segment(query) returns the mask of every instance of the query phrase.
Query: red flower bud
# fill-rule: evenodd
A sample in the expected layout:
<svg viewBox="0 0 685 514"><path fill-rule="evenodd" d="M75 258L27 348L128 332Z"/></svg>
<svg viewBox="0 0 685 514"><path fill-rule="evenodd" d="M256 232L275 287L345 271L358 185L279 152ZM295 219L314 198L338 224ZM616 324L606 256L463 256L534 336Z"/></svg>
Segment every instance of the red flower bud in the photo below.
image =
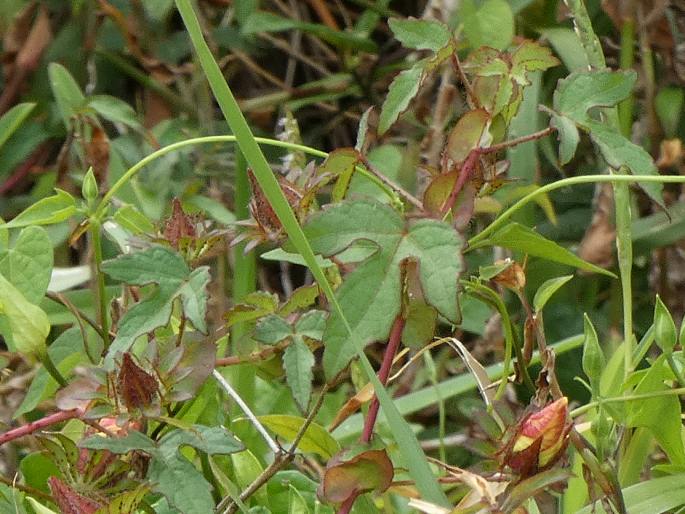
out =
<svg viewBox="0 0 685 514"><path fill-rule="evenodd" d="M503 464L508 466L515 472L524 477L533 475L554 465L563 454L568 443L568 434L572 425L568 421L568 399L564 397L549 404L540 410L527 415L517 424L516 431L513 436L507 443L501 453Z"/></svg>

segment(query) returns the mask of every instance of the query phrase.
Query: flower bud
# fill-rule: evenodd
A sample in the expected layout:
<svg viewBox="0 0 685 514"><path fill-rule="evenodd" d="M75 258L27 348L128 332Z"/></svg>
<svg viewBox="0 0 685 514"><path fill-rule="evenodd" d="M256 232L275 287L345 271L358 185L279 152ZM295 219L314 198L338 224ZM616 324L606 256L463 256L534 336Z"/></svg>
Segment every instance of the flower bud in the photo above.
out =
<svg viewBox="0 0 685 514"><path fill-rule="evenodd" d="M654 316L655 340L657 344L666 355L672 354L676 341L676 329L675 324L671 315L667 308L657 294Z"/></svg>
<svg viewBox="0 0 685 514"><path fill-rule="evenodd" d="M516 262L512 262L509 266L496 275L493 279L496 283L513 290L523 290L526 284L526 278L524 270L522 266ZM506 261L497 260L494 265L501 265L506 263Z"/></svg>
<svg viewBox="0 0 685 514"><path fill-rule="evenodd" d="M84 177L82 184L82 196L86 201L89 206L93 204L97 198L99 193L98 184L91 166Z"/></svg>
<svg viewBox="0 0 685 514"><path fill-rule="evenodd" d="M508 466L515 472L524 477L530 476L553 466L565 451L568 441L568 434L572 425L567 421L568 408L568 399L563 397L537 411L527 415L516 425L516 431L501 453L503 464Z"/></svg>

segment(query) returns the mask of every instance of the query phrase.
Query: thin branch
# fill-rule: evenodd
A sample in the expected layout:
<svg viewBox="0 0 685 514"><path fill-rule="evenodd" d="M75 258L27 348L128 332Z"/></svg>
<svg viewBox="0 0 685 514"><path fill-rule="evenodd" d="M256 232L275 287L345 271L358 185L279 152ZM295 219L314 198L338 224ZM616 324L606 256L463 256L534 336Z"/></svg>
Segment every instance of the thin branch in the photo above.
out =
<svg viewBox="0 0 685 514"><path fill-rule="evenodd" d="M323 403L326 394L328 390L328 385L324 385L321 390L316 402L295 436L289 450L285 453L281 452L276 454L273 462L241 493L239 498L241 502L245 501L265 484L272 477L281 469L293 460L295 455L296 450L302 438L318 413ZM238 507L235 501L228 495L217 506L216 511L225 514L231 514L235 513Z"/></svg>
<svg viewBox="0 0 685 514"><path fill-rule="evenodd" d="M216 379L229 396L234 400L266 442L269 447L277 456L283 453L282 449L274 440L248 406L232 387L218 371L214 370L213 373L214 378Z"/></svg>
<svg viewBox="0 0 685 514"><path fill-rule="evenodd" d="M459 79L462 83L466 91L468 97L474 105L479 106L478 102L477 97L474 92L472 86L465 73L462 66L460 61L456 49L452 54L451 58L451 62L454 69Z"/></svg>
<svg viewBox="0 0 685 514"><path fill-rule="evenodd" d="M77 320L82 335L84 348L85 352L92 364L97 364L98 360L91 354L90 347L88 343L87 335L83 321L89 324L98 334L102 338L103 333L101 327L99 327L95 321L90 318L76 307L66 296L61 293L47 292L45 296L56 302L60 303L68 309ZM113 336L116 334L110 334Z"/></svg>
<svg viewBox="0 0 685 514"><path fill-rule="evenodd" d="M521 137L505 141L501 143L493 145L489 147L479 149L479 151L482 155L494 153L503 150L528 142L542 138L552 134L556 130L552 127L548 127L537 132L522 136Z"/></svg>
<svg viewBox="0 0 685 514"><path fill-rule="evenodd" d="M52 497L48 494L42 491L37 489L30 486L17 483L16 478L10 480L9 478L0 475L0 483L2 483L25 493L42 499L52 501Z"/></svg>
<svg viewBox="0 0 685 514"><path fill-rule="evenodd" d="M71 419L78 418L84 414L83 409L73 409L66 411L60 411L46 416L34 422L23 425L0 434L0 446L15 439L26 436L55 424Z"/></svg>
<svg viewBox="0 0 685 514"><path fill-rule="evenodd" d="M364 156L361 156L361 161L366 169L381 182L410 203L415 207L421 210L424 209L423 203L407 191L377 170L372 166Z"/></svg>
<svg viewBox="0 0 685 514"><path fill-rule="evenodd" d="M401 312L396 318L392 327L382 363L378 375L379 380L384 387L387 383L394 358L400 345L402 332L405 325L405 320ZM370 442L373 432L379 409L379 402L375 394L368 410L360 440L364 443Z"/></svg>

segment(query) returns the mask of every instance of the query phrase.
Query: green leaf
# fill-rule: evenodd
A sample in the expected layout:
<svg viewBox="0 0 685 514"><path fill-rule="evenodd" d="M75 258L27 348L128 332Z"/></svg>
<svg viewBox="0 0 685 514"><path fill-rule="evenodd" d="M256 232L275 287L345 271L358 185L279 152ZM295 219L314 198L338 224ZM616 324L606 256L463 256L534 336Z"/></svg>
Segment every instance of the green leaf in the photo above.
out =
<svg viewBox="0 0 685 514"><path fill-rule="evenodd" d="M553 278L546 281L538 288L534 297L533 304L536 312L541 312L544 307L549 300L556 292L560 288L573 278L573 275L559 277Z"/></svg>
<svg viewBox="0 0 685 514"><path fill-rule="evenodd" d="M129 204L126 204L119 208L115 213L113 217L114 221L130 232L135 235L144 234L151 234L155 232L155 228L151 221L135 207Z"/></svg>
<svg viewBox="0 0 685 514"><path fill-rule="evenodd" d="M233 470L234 478L239 490L244 490L263 472L263 468L260 462L254 454L249 450L231 455L231 459L233 466ZM260 488L255 495L256 499L259 504L268 504L269 500L266 488Z"/></svg>
<svg viewBox="0 0 685 514"><path fill-rule="evenodd" d="M255 34L261 32L278 32L295 29L311 34L337 47L344 49L359 50L367 52L375 52L377 48L376 44L371 40L358 33L334 30L324 25L304 22L295 19L282 17L268 12L258 11L251 15L245 22L242 27L243 34Z"/></svg>
<svg viewBox="0 0 685 514"><path fill-rule="evenodd" d="M295 336L290 344L286 349L283 356L283 363L286 375L286 379L295 400L302 411L306 411L310 401L312 389L313 372L312 369L315 363L314 355L301 337Z"/></svg>
<svg viewBox="0 0 685 514"><path fill-rule="evenodd" d="M255 328L254 339L265 344L274 345L287 338L293 335L293 328L284 319L277 315L273 314L260 319L257 323Z"/></svg>
<svg viewBox="0 0 685 514"><path fill-rule="evenodd" d="M621 71L600 70L594 71L573 72L567 78L560 80L554 94L554 110L563 115L579 123L589 120L590 116L589 111L594 108L614 106L630 94L635 84L636 75L634 71Z"/></svg>
<svg viewBox="0 0 685 514"><path fill-rule="evenodd" d="M227 322L226 329L236 324L255 320L277 311L278 307L278 297L274 294L261 291L257 291L247 295L242 301L243 303L236 305L230 309L226 315Z"/></svg>
<svg viewBox="0 0 685 514"><path fill-rule="evenodd" d="M541 33L544 39L548 40L569 71L580 71L587 70L589 67L587 56L582 46L576 33L570 28L556 28L543 29Z"/></svg>
<svg viewBox="0 0 685 514"><path fill-rule="evenodd" d="M460 118L450 133L446 148L447 155L456 163L460 163L465 160L472 149L480 147L488 146L492 139L488 131L489 130L491 118L489 113L483 109L476 109L467 112Z"/></svg>
<svg viewBox="0 0 685 514"><path fill-rule="evenodd" d="M102 117L114 123L120 123L134 129L142 132L144 129L137 116L136 112L129 104L118 98L107 95L97 95L89 98L87 105L96 111Z"/></svg>
<svg viewBox="0 0 685 514"><path fill-rule="evenodd" d="M612 168L617 169L624 167L629 168L633 174L644 175L658 175L658 170L651 156L641 147L633 143L622 135L610 129L601 123L594 121L586 121L586 125L590 132L590 136L600 150L604 159ZM658 204L663 205L663 183L641 183L640 187Z"/></svg>
<svg viewBox="0 0 685 514"><path fill-rule="evenodd" d="M198 331L206 332L206 312L207 294L206 287L210 279L208 267L199 267L191 272L181 256L169 249L158 245L145 250L106 261L102 265L102 270L114 279L133 285L157 284L156 290L146 298L129 309L120 320L117 336L110 347L105 362L106 366L111 367L115 356L121 352L127 351L138 337L168 323L171 313L174 300L180 297L182 301L184 312L189 320Z"/></svg>
<svg viewBox="0 0 685 514"><path fill-rule="evenodd" d="M580 140L579 132L575 122L564 116L560 116L555 113L551 112L551 118L550 125L557 130L557 135L559 142L559 164L563 166L569 162L574 156Z"/></svg>
<svg viewBox="0 0 685 514"><path fill-rule="evenodd" d="M140 450L153 455L157 453L157 443L144 434L138 431L132 430L122 437L105 437L98 435L88 437L82 440L78 444L79 447L97 450L107 450L116 454L125 454L135 450Z"/></svg>
<svg viewBox="0 0 685 514"><path fill-rule="evenodd" d="M603 274L615 278L614 274L609 271L582 260L571 252L556 243L545 238L533 230L517 223L512 222L497 231L486 239L471 248L486 246L501 246L506 248L574 267L579 269Z"/></svg>
<svg viewBox="0 0 685 514"><path fill-rule="evenodd" d="M55 341L50 344L47 350L49 356L63 376L68 377L77 364L86 362L86 357L83 351L83 339L79 327L73 327L63 332ZM13 420L35 409L39 403L54 394L60 386L51 375L41 366L38 370L30 385L22 402L13 415Z"/></svg>
<svg viewBox="0 0 685 514"><path fill-rule="evenodd" d="M67 69L60 64L53 62L48 65L48 73L51 88L64 122L65 127L69 127L71 122L71 118L80 112L85 105L86 100L80 88Z"/></svg>
<svg viewBox="0 0 685 514"><path fill-rule="evenodd" d="M50 325L47 315L42 309L26 300L23 294L0 274L0 312L7 317L14 347L11 351L17 351L28 357L39 358L45 354L46 348L46 339L50 331Z"/></svg>
<svg viewBox="0 0 685 514"><path fill-rule="evenodd" d="M450 43L451 36L450 30L444 24L431 20L419 19L411 18L407 19L391 18L388 22L394 36L404 47L419 50L431 50L436 52Z"/></svg>
<svg viewBox="0 0 685 514"><path fill-rule="evenodd" d="M682 111L685 100L685 93L681 87L670 86L660 89L654 99L654 107L666 137L671 138L676 137L678 128L682 115Z"/></svg>
<svg viewBox="0 0 685 514"><path fill-rule="evenodd" d="M459 310L457 301L458 285L457 278L463 268L461 253L463 241L460 235L448 224L432 219L412 220L405 224L402 216L387 205L366 201L339 203L314 215L303 229L314 251L327 257L341 252L358 240L367 240L377 244L378 250L346 277L336 295L350 325L364 343L385 339L389 335L390 328L401 307L401 262L406 259L418 260L419 264L419 276L426 302L436 308L441 315L456 324L459 320ZM324 370L330 379L347 365L354 352L342 319L334 313L329 319L324 336Z"/></svg>
<svg viewBox="0 0 685 514"><path fill-rule="evenodd" d="M289 489L290 495L289 499L288 514L310 514L310 511L304 498L295 487L289 484Z"/></svg>
<svg viewBox="0 0 685 514"><path fill-rule="evenodd" d="M167 499L170 505L184 514L206 514L214 511L215 503L211 494L212 487L194 465L177 453L171 458L167 459L153 458L148 473L148 479L155 484L154 491L163 494Z"/></svg>
<svg viewBox="0 0 685 514"><path fill-rule="evenodd" d="M32 225L45 225L59 223L68 219L76 212L76 201L70 194L62 190L56 189L56 194L42 199L33 204L7 223L0 225L0 228L17 228Z"/></svg>
<svg viewBox="0 0 685 514"><path fill-rule="evenodd" d="M35 107L36 103L19 103L0 117L0 149L5 143L14 133L25 120Z"/></svg>
<svg viewBox="0 0 685 514"><path fill-rule="evenodd" d="M326 314L324 311L316 310L312 310L304 313L297 321L294 328L296 334L312 339L321 341L326 323Z"/></svg>
<svg viewBox="0 0 685 514"><path fill-rule="evenodd" d="M180 446L185 445L190 446L209 455L224 454L225 455L244 450L244 446L238 441L233 436L230 432L223 427L219 426L211 427L200 425L193 425L190 429L186 430L177 429L170 432L160 439L158 444L160 454L166 459L172 458L178 450Z"/></svg>
<svg viewBox="0 0 685 514"><path fill-rule="evenodd" d="M631 514L659 514L676 511L678 507L685 505L685 474L680 474L650 479L623 489L622 491L627 511ZM605 513L600 501L589 505L576 514Z"/></svg>
<svg viewBox="0 0 685 514"><path fill-rule="evenodd" d="M423 61L419 61L410 68L401 72L395 77L388 90L388 92L382 106L379 118L378 131L379 135L383 135L397 120L402 113L408 108L410 102L418 92L425 75L424 68L427 62Z"/></svg>
<svg viewBox="0 0 685 514"><path fill-rule="evenodd" d="M220 202L206 196L200 195L195 195L183 201L184 208L187 204L204 212L206 216L223 225L231 225L236 221L237 217Z"/></svg>
<svg viewBox="0 0 685 514"><path fill-rule="evenodd" d="M406 322L401 335L402 343L411 348L415 349L419 349L430 342L434 336L437 322L437 313L436 309L421 301L415 300L409 300L406 315Z"/></svg>
<svg viewBox="0 0 685 514"><path fill-rule="evenodd" d="M634 71L622 71L600 70L597 71L574 72L565 79L560 80L554 95L554 109L558 115L565 117L589 133L593 141L597 146L606 162L614 169L625 167L635 174L658 175L657 169L650 155L643 149L633 143L618 132L591 118L592 110L601 107L613 107L631 93L637 76ZM561 140L560 159L562 163L572 156L577 145L577 135L569 127L569 121L553 118L553 123L557 128L561 128L560 134ZM663 185L659 183L644 183L640 185L654 201L663 206L663 199L662 195Z"/></svg>
<svg viewBox="0 0 685 514"><path fill-rule="evenodd" d="M529 72L542 71L560 64L559 60L553 56L550 49L530 40L525 40L511 53L511 75L519 85L530 85L527 75Z"/></svg>
<svg viewBox="0 0 685 514"><path fill-rule="evenodd" d="M668 309L657 293L654 314L654 333L656 343L665 355L672 355L676 342L676 327L673 319Z"/></svg>
<svg viewBox="0 0 685 514"><path fill-rule="evenodd" d="M514 18L510 5L504 0L485 0L477 9L473 0L464 0L461 5L460 13L462 21L464 34L473 49L483 46L489 46L501 50L509 46L513 38L514 32Z"/></svg>
<svg viewBox="0 0 685 514"><path fill-rule="evenodd" d="M630 427L645 427L650 430L659 444L669 457L671 464L685 465L685 451L681 434L682 427L680 405L678 396L657 396L628 402L626 407L627 413L626 425ZM670 388L664 381L671 379L671 371L664 365L666 356L662 354L647 371L633 392L635 394L644 394L666 390Z"/></svg>
<svg viewBox="0 0 685 514"><path fill-rule="evenodd" d="M599 343L598 336L592 323L587 314L584 314L584 336L582 362L582 367L584 372L589 379L594 388L596 383L599 388L599 382L603 372L606 367L606 359L603 351Z"/></svg>
<svg viewBox="0 0 685 514"><path fill-rule="evenodd" d="M314 453L327 460L333 457L340 449L340 447L336 440L330 435L326 429L316 423L312 423L306 430L297 450L307 453ZM259 421L267 428L288 441L292 441L304 422L304 418L298 416L273 414L258 417ZM250 422L245 419L239 420L244 423Z"/></svg>
<svg viewBox="0 0 685 514"><path fill-rule="evenodd" d="M53 247L46 230L37 226L29 226L22 230L12 248L0 253L0 273L22 293L28 302L38 304L45 294L50 280L53 264Z"/></svg>

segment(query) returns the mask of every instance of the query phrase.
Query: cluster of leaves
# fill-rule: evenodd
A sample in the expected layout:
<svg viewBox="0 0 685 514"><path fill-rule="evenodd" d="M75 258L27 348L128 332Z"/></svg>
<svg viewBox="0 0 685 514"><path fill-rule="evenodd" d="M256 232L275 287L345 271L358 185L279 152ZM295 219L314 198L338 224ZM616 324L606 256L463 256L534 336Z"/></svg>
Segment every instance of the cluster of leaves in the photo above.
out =
<svg viewBox="0 0 685 514"><path fill-rule="evenodd" d="M0 334L8 352L2 366L28 371L30 385L11 415L18 425L0 435L0 445L54 427L18 461L21 478L15 485L0 485L0 512L124 513L129 512L304 512L399 511L537 512L540 492L559 491L563 511L665 512L685 504L682 485L662 494L663 485L682 479L685 460L679 395L685 385L685 325L678 331L670 309L657 297L654 316L640 322L641 341L635 346L630 333L610 348L583 310L599 321L610 305L595 299L597 289L617 275L564 246L571 212L560 198L538 191L538 148L557 169L577 161L608 166L611 172L658 176L652 155L618 131L615 108L635 95L636 73L578 66L560 40L584 53L589 35L558 27L545 35L559 57L544 43L514 36L514 15L532 2L464 0L451 22L391 16L386 23L408 58L398 64L379 113L362 110L355 148L337 148L320 162L306 162L301 133L296 117L284 108L282 146L288 150L277 182L282 208L291 208L317 263L308 271L292 224L277 214L277 199L236 152L232 153L234 195L221 195L226 155L217 150L196 153L153 151L203 131L201 124L170 117L149 130L129 104L111 95L93 94L93 77L84 91L65 66L53 62L45 66L50 92L46 116L30 118L39 105L21 102L0 117L0 146L13 156L0 164L0 178L46 140L36 134L53 124L64 142L55 165L25 198L18 194L0 220ZM296 29L340 59L343 80L357 81L343 93L324 80L307 93L292 89L293 108L374 90L350 71L380 48L370 35L388 6L362 10L350 31L339 30L326 2L316 2L323 25L257 10L252 2L235 2L236 23L206 33L251 65L256 36ZM116 29L133 59L152 75L145 85L181 110L186 102L164 84L185 73L179 63L192 50L185 38L177 46L155 32L171 19L173 2L158 2L159 13L140 6L154 42L179 53L174 64L153 59L125 19L125 2L99 2L105 31ZM440 437L440 458L426 457L400 414L414 413L439 402L440 422L417 418ZM378 383L409 393L382 408L403 426L376 417L384 396L365 371L366 356L379 357ZM458 401L463 417L446 416L444 399L477 389L486 407L476 416ZM438 151L421 165L387 140L406 133ZM32 5L22 11L15 27L45 32L46 9ZM445 450L446 417L468 442L469 456ZM658 182L641 185L654 205L664 208L670 200ZM261 265L261 292L255 290L255 254L279 264L279 273ZM112 43L97 37L101 55L123 70L131 66L105 48ZM452 350L463 360L462 375L446 379ZM570 334L573 323L585 333L552 347L546 340ZM82 260L66 269L54 266L65 263L66 242ZM596 148L597 158L580 156L581 134ZM556 354L582 347L580 367ZM190 34L200 31L187 18L190 2L177 0ZM313 283L308 274L322 270L327 283ZM505 390L515 388L520 401L506 403ZM540 125L537 103L549 117L549 126ZM432 93L439 97L434 109L422 105ZM231 197L236 216L217 200ZM586 403L569 412L569 398ZM542 212L524 206L533 197ZM404 366L392 377L393 365L404 359ZM192 176L198 170L210 175L207 181ZM485 367L487 354L501 361ZM246 134L234 138L245 148Z"/></svg>

